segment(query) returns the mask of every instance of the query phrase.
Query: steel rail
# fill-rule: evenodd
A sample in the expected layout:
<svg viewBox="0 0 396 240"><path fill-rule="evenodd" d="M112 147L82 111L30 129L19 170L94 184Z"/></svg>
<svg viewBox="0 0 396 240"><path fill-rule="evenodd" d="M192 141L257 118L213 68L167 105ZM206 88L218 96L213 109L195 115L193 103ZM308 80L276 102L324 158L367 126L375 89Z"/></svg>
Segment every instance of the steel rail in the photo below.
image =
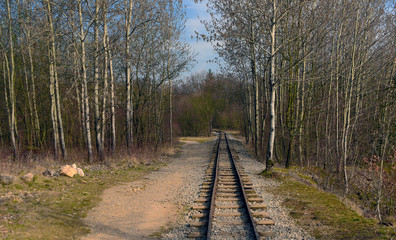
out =
<svg viewBox="0 0 396 240"><path fill-rule="evenodd" d="M240 174L238 169L233 158L231 150L229 146L228 140L226 134L227 133L224 133L225 139L226 144L229 156L230 159L233 167L236 172L237 177L238 181L237 181L240 187L243 197L244 200L243 203L248 213L249 217L248 219L251 224L252 227L254 232L255 239L258 240L260 239L260 236L255 223L251 209L248 203L248 199L246 195L246 194Z"/></svg>
<svg viewBox="0 0 396 240"><path fill-rule="evenodd" d="M219 138L216 153L215 160L214 165L215 163L214 172L214 180L211 195L211 200L209 212L208 222L207 226L207 230L206 239L209 240L211 239L211 234L212 222L214 214L215 208L215 200L217 192L218 176L219 161L218 160L219 152L220 148L221 138L222 133L220 131L219 134Z"/></svg>

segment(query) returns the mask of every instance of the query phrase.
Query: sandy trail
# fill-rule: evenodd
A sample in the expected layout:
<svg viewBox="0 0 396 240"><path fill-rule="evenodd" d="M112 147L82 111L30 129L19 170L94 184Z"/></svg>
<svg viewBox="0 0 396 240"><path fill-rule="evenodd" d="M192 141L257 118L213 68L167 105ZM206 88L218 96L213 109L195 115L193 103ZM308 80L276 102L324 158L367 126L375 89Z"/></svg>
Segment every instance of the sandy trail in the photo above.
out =
<svg viewBox="0 0 396 240"><path fill-rule="evenodd" d="M104 239L108 240L131 239L149 239L165 229L176 225L178 221L183 215L183 202L180 198L186 195L186 185L199 184L194 182L189 181L191 174L197 171L204 171L208 163L213 142L201 144L194 142L188 142L183 146L180 156L170 160L169 164L156 171L152 172L144 178L140 180L116 186L108 189L104 191L101 201L98 206L92 209L84 220L91 230L90 234L82 238L84 240L93 240Z"/></svg>

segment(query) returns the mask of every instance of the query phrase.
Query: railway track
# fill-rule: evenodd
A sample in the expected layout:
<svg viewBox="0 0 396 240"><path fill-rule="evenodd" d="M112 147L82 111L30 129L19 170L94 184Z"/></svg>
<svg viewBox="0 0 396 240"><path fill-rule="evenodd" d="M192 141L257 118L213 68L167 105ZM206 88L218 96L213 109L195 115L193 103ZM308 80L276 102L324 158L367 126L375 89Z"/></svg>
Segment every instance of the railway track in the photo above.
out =
<svg viewBox="0 0 396 240"><path fill-rule="evenodd" d="M241 165L238 157L228 142L226 133L219 133L219 137L214 147L211 160L207 170L205 180L202 185L200 190L199 197L192 208L192 219L190 226L192 230L188 235L189 238L208 239L265 239L273 235L269 230L274 221L270 220L267 212L263 211L267 207L255 191L252 183Z"/></svg>

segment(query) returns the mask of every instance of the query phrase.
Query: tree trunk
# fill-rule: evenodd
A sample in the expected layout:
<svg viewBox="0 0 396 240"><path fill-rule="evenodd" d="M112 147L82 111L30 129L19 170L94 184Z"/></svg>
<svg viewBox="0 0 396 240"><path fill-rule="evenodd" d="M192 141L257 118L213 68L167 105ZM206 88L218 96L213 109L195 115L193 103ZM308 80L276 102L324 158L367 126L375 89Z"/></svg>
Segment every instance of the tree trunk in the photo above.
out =
<svg viewBox="0 0 396 240"><path fill-rule="evenodd" d="M344 112L343 135L343 167L345 190L345 194L348 194L349 190L348 178L347 169L347 160L349 151L348 150L349 144L350 130L351 112L352 96L354 92L353 90L355 83L355 58L356 50L358 25L359 15L359 8L356 15L355 25L354 40L352 48L352 58L350 74L351 74L350 79L345 90L345 105Z"/></svg>
<svg viewBox="0 0 396 240"><path fill-rule="evenodd" d="M80 32L81 50L81 54L82 76L82 93L84 109L84 122L86 133L87 144L88 156L88 160L91 164L93 162L92 153L92 145L91 136L90 125L89 104L88 94L87 73L86 68L85 47L85 35L83 26L82 11L82 1L80 0L78 2L79 19L80 23Z"/></svg>
<svg viewBox="0 0 396 240"><path fill-rule="evenodd" d="M37 103L35 78L34 73L35 75L34 69L34 65L32 53L30 35L30 29L27 29L27 33L28 45L27 43L28 52L30 67L30 75L32 91L32 103L33 107L34 123L34 131L36 142L35 141L35 146L40 146L40 134L41 136L40 129L40 123L38 115L37 107Z"/></svg>
<svg viewBox="0 0 396 240"><path fill-rule="evenodd" d="M383 136L383 140L381 145L380 166L380 173L378 185L377 207L377 216L380 223L382 223L381 206L382 197L383 179L384 158L385 158L391 127L392 117L388 115L390 114L389 108L387 104L390 103L390 102L392 98L388 91L385 97L385 106L383 112L383 116L380 122L382 128ZM391 69L387 86L391 86L392 84L392 79L395 73L396 67L396 60L394 60L392 69Z"/></svg>
<svg viewBox="0 0 396 240"><path fill-rule="evenodd" d="M10 68L11 71L9 75L9 100L11 105L10 108L10 131L11 141L13 149L13 158L16 159L18 155L17 133L16 116L16 107L15 84L15 64L14 55L13 36L12 25L11 10L9 0L7 0L7 6L9 34L10 54L11 65Z"/></svg>
<svg viewBox="0 0 396 240"><path fill-rule="evenodd" d="M133 143L133 112L132 91L131 71L130 62L130 37L131 31L130 27L131 23L131 18L133 6L133 0L130 0L128 5L128 0L125 0L125 62L126 66L125 70L126 84L126 128L127 133L126 140L127 149L129 154L131 154L131 150Z"/></svg>
<svg viewBox="0 0 396 240"><path fill-rule="evenodd" d="M303 57L304 55L303 64L303 70L301 82L301 109L299 115L299 124L298 131L299 143L299 153L300 163L302 167L304 162L303 159L303 132L304 128L305 108L305 91L306 71L306 61L305 55L306 51L304 45L303 52Z"/></svg>
<svg viewBox="0 0 396 240"><path fill-rule="evenodd" d="M112 60L112 55L109 43L109 36L107 36L107 41L108 51L109 61L110 81L110 95L111 115L111 153L113 154L115 153L116 145L116 133L115 114L115 99L114 80L114 76Z"/></svg>
<svg viewBox="0 0 396 240"><path fill-rule="evenodd" d="M103 93L102 105L101 130L102 130L101 134L101 138L102 148L104 148L107 121L106 116L107 110L108 88L108 81L109 83L108 74L108 61L109 61L108 57L109 47L107 44L108 31L107 26L107 1L105 0L103 6L103 38L104 57L103 84Z"/></svg>
<svg viewBox="0 0 396 240"><path fill-rule="evenodd" d="M270 109L270 127L268 139L268 143L266 159L266 171L270 171L274 163L274 153L273 155L275 139L276 115L275 109L276 101L275 103L276 95L276 74L275 70L276 38L276 18L277 20L276 12L277 14L276 0L273 0L273 12L271 30L271 50L270 63L271 65L269 78L270 94L270 103L269 101Z"/></svg>
<svg viewBox="0 0 396 240"><path fill-rule="evenodd" d="M95 136L97 152L99 159L104 159L104 153L102 140L101 133L101 123L99 107L99 4L100 0L96 0L95 3L94 38L94 44L95 48L94 53L94 108L95 122L94 120L95 128Z"/></svg>
<svg viewBox="0 0 396 240"><path fill-rule="evenodd" d="M23 64L24 76L26 88L26 94L28 109L28 113L26 113L26 117L27 121L26 125L27 129L27 145L28 145L30 149L34 144L36 142L35 135L33 119L33 108L32 103L31 94L28 77L28 73L26 65L25 56L23 52L22 55L22 60Z"/></svg>
<svg viewBox="0 0 396 240"><path fill-rule="evenodd" d="M48 49L49 57L49 82L51 105L51 115L53 132L54 150L54 154L55 158L58 158L60 145L59 139L58 114L56 101L55 78L55 62L56 58L54 57L55 51L54 53L55 47L54 36L52 19L52 15L51 4L49 0L46 0L47 6L46 5L47 11L47 16L49 27Z"/></svg>

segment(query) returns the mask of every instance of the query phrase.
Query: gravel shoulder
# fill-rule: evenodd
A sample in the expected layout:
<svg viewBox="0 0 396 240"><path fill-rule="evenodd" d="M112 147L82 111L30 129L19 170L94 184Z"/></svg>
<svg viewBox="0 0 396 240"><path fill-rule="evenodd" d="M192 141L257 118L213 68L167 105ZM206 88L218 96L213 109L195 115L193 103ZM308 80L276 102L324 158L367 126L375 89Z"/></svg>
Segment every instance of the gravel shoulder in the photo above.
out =
<svg viewBox="0 0 396 240"><path fill-rule="evenodd" d="M103 239L151 239L155 238L168 239L186 239L187 234L191 231L189 224L191 220L191 213L190 209L198 195L210 157L214 142L199 143L188 140L182 148L180 155L170 160L167 165L147 175L144 179L120 185L106 190L103 195L101 203L89 212L88 216L83 221L90 227L91 233L83 238L84 240ZM268 206L267 210L271 218L275 221L275 225L266 230L276 233L271 239L314 239L301 229L288 215L289 210L281 205L282 199L266 191L280 184L273 180L260 177L258 173L264 169L265 165L252 158L241 142L230 136L231 142L239 157L257 192Z"/></svg>
<svg viewBox="0 0 396 240"><path fill-rule="evenodd" d="M281 205L282 199L266 191L280 184L271 179L265 179L259 176L259 173L265 168L264 164L257 161L250 155L241 142L235 139L232 135L227 135L231 138L231 143L238 155L246 172L253 183L256 191L263 199L264 203L268 205L267 211L269 214L271 219L275 221L275 225L264 230L269 231L274 233L275 236L267 239L285 240L283 239L298 240L310 240L315 239L310 236L294 223L296 222L288 216L289 210ZM191 216L191 211L187 213L177 226L167 233L162 235L160 239L186 239L187 234L191 231L188 223L192 221ZM193 194L197 197L198 192ZM223 238L227 240L227 237Z"/></svg>
<svg viewBox="0 0 396 240"><path fill-rule="evenodd" d="M272 189L279 185L279 183L271 179L263 178L258 174L265 168L265 164L259 162L252 157L240 141L236 140L233 136L230 136L231 141L230 141L239 157L245 169L245 171L249 176L255 188L256 192L260 195L264 202L268 207L267 211L269 214L271 219L275 221L275 225L267 228L266 231L270 231L274 233L274 237L268 238L269 239L279 240L290 239L288 240L297 239L310 239L308 240L315 239L301 229L289 215L289 210L281 205L283 199L272 194L268 190Z"/></svg>
<svg viewBox="0 0 396 240"><path fill-rule="evenodd" d="M169 230L180 224L180 220L195 198L204 175L204 172L209 162L211 149L215 142L211 141L204 143L199 143L191 141L185 143L181 150L181 154L173 158L157 171L152 172L140 180L116 186L108 189L103 193L102 200L99 205L90 211L84 221L91 230L90 234L82 238L83 240L106 239L118 240L119 239L150 239L158 237L164 232Z"/></svg>

